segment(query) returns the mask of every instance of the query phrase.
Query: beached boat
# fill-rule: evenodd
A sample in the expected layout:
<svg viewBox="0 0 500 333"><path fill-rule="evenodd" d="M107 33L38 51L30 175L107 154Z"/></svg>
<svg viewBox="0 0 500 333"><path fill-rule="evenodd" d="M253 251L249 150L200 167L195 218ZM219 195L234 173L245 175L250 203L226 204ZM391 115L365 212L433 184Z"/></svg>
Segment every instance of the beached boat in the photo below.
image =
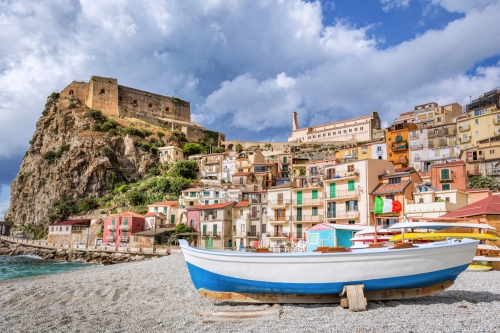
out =
<svg viewBox="0 0 500 333"><path fill-rule="evenodd" d="M457 276L467 268L471 262L478 245L478 240L463 239L419 245L415 247L398 249L376 248L350 252L325 253L317 252L293 253L269 253L218 251L191 247L185 240L179 240L194 286L206 297L215 299L225 293L254 294L330 295L339 294L345 285L363 284L365 291L412 288L424 288L455 280ZM447 284L444 288L452 284L452 282Z"/></svg>

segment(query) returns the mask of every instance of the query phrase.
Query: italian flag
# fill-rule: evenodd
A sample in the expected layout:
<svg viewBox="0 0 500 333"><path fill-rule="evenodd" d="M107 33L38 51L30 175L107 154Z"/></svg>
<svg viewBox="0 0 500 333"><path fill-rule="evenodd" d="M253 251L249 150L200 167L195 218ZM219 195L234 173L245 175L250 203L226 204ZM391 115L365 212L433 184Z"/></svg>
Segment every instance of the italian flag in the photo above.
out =
<svg viewBox="0 0 500 333"><path fill-rule="evenodd" d="M375 199L374 213L377 214L396 212L401 212L402 210L402 204L398 201L390 199L381 199L383 198L377 196Z"/></svg>

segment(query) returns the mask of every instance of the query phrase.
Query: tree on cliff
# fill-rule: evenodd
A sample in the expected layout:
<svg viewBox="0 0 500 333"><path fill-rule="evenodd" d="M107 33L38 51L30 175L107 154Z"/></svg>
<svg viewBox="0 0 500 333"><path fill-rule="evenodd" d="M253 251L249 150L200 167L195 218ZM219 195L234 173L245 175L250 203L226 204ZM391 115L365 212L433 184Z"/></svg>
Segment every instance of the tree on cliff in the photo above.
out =
<svg viewBox="0 0 500 333"><path fill-rule="evenodd" d="M498 191L500 188L500 181L495 178L486 176L474 176L469 179L469 188L488 188L492 191Z"/></svg>
<svg viewBox="0 0 500 333"><path fill-rule="evenodd" d="M186 157L197 154L199 154L201 153L203 149L202 145L201 145L197 143L186 143L183 148L183 152L185 156Z"/></svg>
<svg viewBox="0 0 500 333"><path fill-rule="evenodd" d="M172 169L172 175L175 176L184 178L189 179L196 179L198 176L198 165L196 161L184 160L182 160L175 163Z"/></svg>
<svg viewBox="0 0 500 333"><path fill-rule="evenodd" d="M242 145L238 143L235 147L236 152L240 153L244 150L243 149Z"/></svg>
<svg viewBox="0 0 500 333"><path fill-rule="evenodd" d="M72 200L68 199L65 195L63 197L56 201L51 209L49 209L48 215L50 222L53 222L57 220L66 220L69 216L73 214L75 210L75 204Z"/></svg>

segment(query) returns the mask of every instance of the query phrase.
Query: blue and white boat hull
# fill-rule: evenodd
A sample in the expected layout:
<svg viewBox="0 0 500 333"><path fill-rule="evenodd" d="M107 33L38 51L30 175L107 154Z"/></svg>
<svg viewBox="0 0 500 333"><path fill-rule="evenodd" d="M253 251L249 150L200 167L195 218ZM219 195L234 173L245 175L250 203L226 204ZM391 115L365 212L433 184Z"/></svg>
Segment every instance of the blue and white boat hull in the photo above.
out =
<svg viewBox="0 0 500 333"><path fill-rule="evenodd" d="M454 281L459 274L467 269L474 256L478 244L476 240L464 239L459 242L444 242L424 244L414 248L389 250L385 248L361 250L353 252L338 253L260 253L216 251L190 247L185 241L181 240L180 244L195 288L216 292L267 294L323 295L340 293L345 285L363 284L366 291L390 289L419 288L435 285L449 280Z"/></svg>

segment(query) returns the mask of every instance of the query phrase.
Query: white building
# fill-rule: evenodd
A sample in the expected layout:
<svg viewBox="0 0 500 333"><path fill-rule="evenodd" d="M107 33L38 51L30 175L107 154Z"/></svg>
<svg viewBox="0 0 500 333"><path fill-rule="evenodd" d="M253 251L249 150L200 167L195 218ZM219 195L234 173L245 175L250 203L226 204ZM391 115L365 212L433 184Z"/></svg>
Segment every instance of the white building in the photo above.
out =
<svg viewBox="0 0 500 333"><path fill-rule="evenodd" d="M427 128L421 128L409 132L409 136L410 160L410 166L413 166L417 171L424 170L425 161L428 161L429 157L428 144L428 132Z"/></svg>
<svg viewBox="0 0 500 333"><path fill-rule="evenodd" d="M250 226L249 207L250 203L248 201L244 202L240 202L233 206L233 239L233 243L238 250L240 245L247 246L254 244L250 244L250 240L252 240L255 238L250 238Z"/></svg>
<svg viewBox="0 0 500 333"><path fill-rule="evenodd" d="M351 140L362 141L368 141L373 139L376 130L380 132L381 126L381 121L377 112L375 111L368 116L350 119L312 127L298 128L297 112L293 112L292 125L292 134L288 138L288 142L313 142L336 141L347 141Z"/></svg>
<svg viewBox="0 0 500 333"><path fill-rule="evenodd" d="M231 152L229 155L225 156L222 162L222 180L225 182L230 183L232 180L232 176L236 171L236 154Z"/></svg>
<svg viewBox="0 0 500 333"><path fill-rule="evenodd" d="M387 145L385 141L380 142L374 143L372 145L371 154L372 152L371 159L378 159L387 160Z"/></svg>
<svg viewBox="0 0 500 333"><path fill-rule="evenodd" d="M162 147L158 148L159 155L161 164L162 163L174 163L176 162L184 159L183 151L181 148L174 146L164 146L166 147Z"/></svg>
<svg viewBox="0 0 500 333"><path fill-rule="evenodd" d="M266 236L271 247L276 246L286 245L289 237L292 242L292 237L289 236L292 231L291 226L291 217L292 213L291 208L292 195L290 182L284 184L268 188L268 203L267 215Z"/></svg>

